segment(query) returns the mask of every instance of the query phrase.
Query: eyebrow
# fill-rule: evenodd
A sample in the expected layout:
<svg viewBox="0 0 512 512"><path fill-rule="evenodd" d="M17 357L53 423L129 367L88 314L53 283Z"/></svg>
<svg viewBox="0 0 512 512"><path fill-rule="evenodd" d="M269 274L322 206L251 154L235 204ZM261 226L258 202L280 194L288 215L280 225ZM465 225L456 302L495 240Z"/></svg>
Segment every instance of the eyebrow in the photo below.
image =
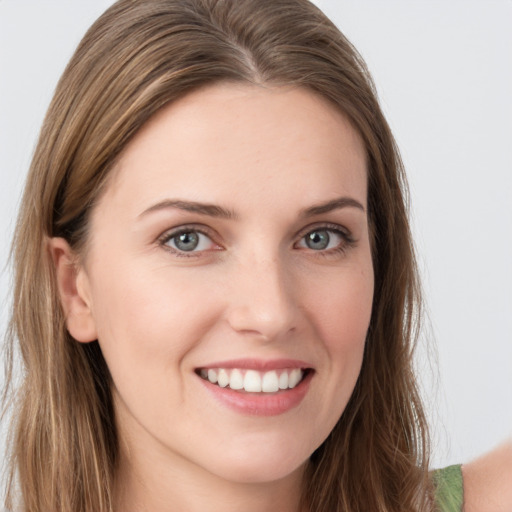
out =
<svg viewBox="0 0 512 512"><path fill-rule="evenodd" d="M150 213L165 209L173 208L189 212L196 213L213 217L227 219L236 219L237 215L234 211L226 209L217 205L191 201L187 201L176 199L166 199L150 207L141 213L138 217L142 217Z"/></svg>
<svg viewBox="0 0 512 512"><path fill-rule="evenodd" d="M303 210L301 213L301 217L307 217L319 215L323 214L339 209L349 207L355 208L365 212L365 208L360 202L353 198L349 197L341 197L316 205L315 205Z"/></svg>
<svg viewBox="0 0 512 512"><path fill-rule="evenodd" d="M212 217L233 220L237 219L238 215L233 211L213 204L175 199L167 199L153 205L139 214L139 218L156 211L170 208L174 208L188 212L195 213ZM309 217L324 214L339 209L349 207L353 207L365 212L364 206L358 201L350 197L341 197L301 210L300 217Z"/></svg>

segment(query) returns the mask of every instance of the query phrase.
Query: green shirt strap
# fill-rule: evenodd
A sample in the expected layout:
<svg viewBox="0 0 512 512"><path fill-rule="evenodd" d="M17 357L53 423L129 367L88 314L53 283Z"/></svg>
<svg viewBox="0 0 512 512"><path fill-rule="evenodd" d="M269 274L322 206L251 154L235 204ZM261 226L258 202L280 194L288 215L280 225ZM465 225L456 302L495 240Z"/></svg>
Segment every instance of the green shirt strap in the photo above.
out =
<svg viewBox="0 0 512 512"><path fill-rule="evenodd" d="M461 465L453 465L448 467L434 471L433 476L437 509L440 512L461 512L463 505L463 483Z"/></svg>

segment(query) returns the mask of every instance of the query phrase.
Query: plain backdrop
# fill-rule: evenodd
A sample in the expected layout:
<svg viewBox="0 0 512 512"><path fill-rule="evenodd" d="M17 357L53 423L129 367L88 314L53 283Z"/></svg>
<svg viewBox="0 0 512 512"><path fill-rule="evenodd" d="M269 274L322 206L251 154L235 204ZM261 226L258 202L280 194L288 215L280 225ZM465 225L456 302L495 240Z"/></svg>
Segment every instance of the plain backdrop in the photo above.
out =
<svg viewBox="0 0 512 512"><path fill-rule="evenodd" d="M512 0L320 0L316 1L361 52L373 74L381 102L400 147L410 181L413 229L416 241L430 321L430 327L425 331L417 360L434 435L433 466L469 460L512 434L512 29ZM0 266L1 333L5 333L9 290L8 252L23 184L42 119L62 70L87 27L113 2L105 0L0 0Z"/></svg>

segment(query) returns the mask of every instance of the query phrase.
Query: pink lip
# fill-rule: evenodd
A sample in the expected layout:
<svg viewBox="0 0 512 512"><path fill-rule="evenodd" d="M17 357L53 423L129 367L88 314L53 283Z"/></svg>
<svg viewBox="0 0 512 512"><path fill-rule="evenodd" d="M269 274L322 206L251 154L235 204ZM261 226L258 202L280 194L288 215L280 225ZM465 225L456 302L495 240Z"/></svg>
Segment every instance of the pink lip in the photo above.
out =
<svg viewBox="0 0 512 512"><path fill-rule="evenodd" d="M285 413L290 410L299 405L308 392L310 383L314 374L314 371L309 371L295 388L286 390L282 390L275 393L250 393L232 390L228 387L223 388L204 379L198 376L198 378L209 393L222 404L235 411L244 414L258 416L273 416ZM293 368L297 365L286 365L284 366L278 366L272 368ZM214 367L228 368L228 366L211 366ZM237 364L231 367L243 368ZM254 369L254 366L249 366L248 368Z"/></svg>
<svg viewBox="0 0 512 512"><path fill-rule="evenodd" d="M292 359L276 359L272 360L250 359L238 359L236 360L231 360L212 363L201 367L205 369L215 368L234 369L232 368L247 369L251 369L259 371L265 371L294 368L300 368L304 369L309 368L313 368L311 364L304 361Z"/></svg>

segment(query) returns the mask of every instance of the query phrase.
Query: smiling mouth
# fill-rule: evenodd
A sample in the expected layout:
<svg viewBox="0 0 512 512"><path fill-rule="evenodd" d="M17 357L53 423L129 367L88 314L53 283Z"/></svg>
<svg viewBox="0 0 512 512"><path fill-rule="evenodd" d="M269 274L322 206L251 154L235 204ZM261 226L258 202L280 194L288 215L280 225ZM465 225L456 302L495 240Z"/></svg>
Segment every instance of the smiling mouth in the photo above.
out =
<svg viewBox="0 0 512 512"><path fill-rule="evenodd" d="M227 368L201 368L195 371L201 378L219 387L247 393L275 393L292 389L299 385L312 370L308 368L288 368L276 370L264 371L259 371L251 369Z"/></svg>

